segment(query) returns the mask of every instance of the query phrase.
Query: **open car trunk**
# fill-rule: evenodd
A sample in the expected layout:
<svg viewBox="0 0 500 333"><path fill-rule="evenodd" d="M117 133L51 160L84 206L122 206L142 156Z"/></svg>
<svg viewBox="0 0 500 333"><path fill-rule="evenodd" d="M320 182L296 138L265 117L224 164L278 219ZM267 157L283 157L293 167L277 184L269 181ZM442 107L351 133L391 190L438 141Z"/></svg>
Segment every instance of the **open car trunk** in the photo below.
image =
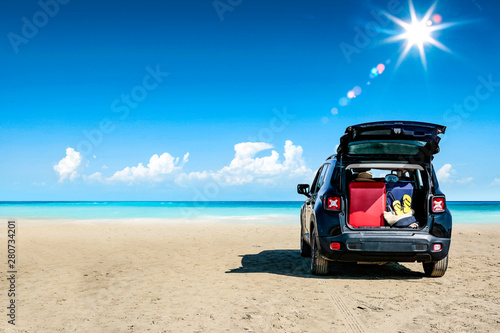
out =
<svg viewBox="0 0 500 333"><path fill-rule="evenodd" d="M386 121L361 124L348 127L345 132L345 135L341 137L340 144L337 150L338 154L350 158L358 158L363 157L366 159L383 157L387 158L403 160L417 160L430 161L433 155L439 152L439 145L440 139L439 134L444 134L446 127L441 125L420 122L404 121Z"/></svg>
<svg viewBox="0 0 500 333"><path fill-rule="evenodd" d="M441 125L421 122L407 121L384 121L360 124L348 127L341 139L337 151L341 162L345 167L345 182L344 187L347 200L347 225L352 228L401 229L406 222L414 220L413 228L422 229L428 225L428 213L427 200L431 186L430 167L433 156L439 152L440 134L444 134L446 127ZM404 201L407 201L406 211L411 214L404 222L399 222L401 212L393 203L399 202L401 209L405 210ZM360 173L372 172L371 179L357 179ZM392 211L394 216L388 215L387 211Z"/></svg>
<svg viewBox="0 0 500 333"><path fill-rule="evenodd" d="M430 184L430 177L425 165L401 163L387 163L357 162L346 165L345 172L345 184L347 203L347 225L352 228L359 229L388 229L392 230L415 229L421 229L427 226L428 211L427 200ZM398 215L398 211L394 207L394 201L400 202L401 208L404 209L404 199L410 198L409 206L410 212L404 215ZM411 227L400 225L413 220ZM397 223L403 217L410 217L414 217ZM369 173L373 174L371 178L366 177Z"/></svg>

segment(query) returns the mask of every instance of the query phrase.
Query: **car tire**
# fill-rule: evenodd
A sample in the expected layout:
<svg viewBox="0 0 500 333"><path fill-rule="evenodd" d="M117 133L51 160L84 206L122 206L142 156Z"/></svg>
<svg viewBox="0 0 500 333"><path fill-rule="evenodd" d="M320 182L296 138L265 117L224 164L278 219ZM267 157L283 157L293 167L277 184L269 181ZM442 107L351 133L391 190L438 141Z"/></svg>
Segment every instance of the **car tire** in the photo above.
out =
<svg viewBox="0 0 500 333"><path fill-rule="evenodd" d="M302 227L301 226L301 230L300 247L300 255L303 257L310 257L311 255L311 248L309 244L304 240L304 236Z"/></svg>
<svg viewBox="0 0 500 333"><path fill-rule="evenodd" d="M312 230L311 243L312 243L311 250L311 273L314 275L326 275L328 271L328 261L321 256L319 252L319 248L317 242L317 235L315 230Z"/></svg>
<svg viewBox="0 0 500 333"><path fill-rule="evenodd" d="M436 262L423 263L424 272L426 276L431 277L442 277L445 273L447 269L448 263L448 256L446 256L446 257Z"/></svg>

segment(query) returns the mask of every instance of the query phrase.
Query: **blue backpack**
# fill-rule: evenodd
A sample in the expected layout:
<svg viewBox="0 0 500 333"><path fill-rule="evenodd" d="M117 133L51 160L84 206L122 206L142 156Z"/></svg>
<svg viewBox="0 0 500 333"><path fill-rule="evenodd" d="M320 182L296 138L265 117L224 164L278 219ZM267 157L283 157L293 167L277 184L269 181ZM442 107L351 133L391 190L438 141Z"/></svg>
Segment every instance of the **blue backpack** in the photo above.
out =
<svg viewBox="0 0 500 333"><path fill-rule="evenodd" d="M414 186L410 183L403 183L399 182L393 183L388 182L390 183L386 183L386 192L387 190L386 199L386 203L387 211L394 212L393 207L393 202L397 200L402 201L404 195L409 195L413 199L412 194L413 196L413 192ZM402 219L396 222L392 227L407 227L416 221L415 216L411 216Z"/></svg>
<svg viewBox="0 0 500 333"><path fill-rule="evenodd" d="M387 211L393 211L393 202L397 200L402 201L405 194L409 195L413 200L413 190L414 188L412 184L408 182L393 182L395 183L388 182L386 185L386 192L387 190L386 199Z"/></svg>

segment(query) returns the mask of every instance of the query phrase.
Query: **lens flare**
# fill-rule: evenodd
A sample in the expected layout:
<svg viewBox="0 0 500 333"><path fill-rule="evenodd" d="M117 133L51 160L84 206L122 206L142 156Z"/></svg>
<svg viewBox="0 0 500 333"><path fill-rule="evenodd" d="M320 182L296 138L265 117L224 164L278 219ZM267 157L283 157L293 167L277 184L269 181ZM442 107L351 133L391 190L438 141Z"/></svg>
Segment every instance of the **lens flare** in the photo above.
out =
<svg viewBox="0 0 500 333"><path fill-rule="evenodd" d="M357 85L348 91L347 91L346 95L338 100L338 105L330 110L331 115L335 115L339 114L340 107L345 107L349 105L356 98L363 92L362 85L366 90L371 84L371 80L366 82L366 87L362 84ZM379 63L374 67L371 68L369 76L372 79L382 74L386 70L386 66L391 62L389 58L386 61ZM322 121L325 125L329 121L327 117L323 117Z"/></svg>
<svg viewBox="0 0 500 333"><path fill-rule="evenodd" d="M357 86L355 86L352 91L354 92L355 96L359 96L360 95L362 91L361 87Z"/></svg>
<svg viewBox="0 0 500 333"><path fill-rule="evenodd" d="M439 24L442 22L442 16L439 14L434 14L432 17L432 21L434 21L434 23Z"/></svg>

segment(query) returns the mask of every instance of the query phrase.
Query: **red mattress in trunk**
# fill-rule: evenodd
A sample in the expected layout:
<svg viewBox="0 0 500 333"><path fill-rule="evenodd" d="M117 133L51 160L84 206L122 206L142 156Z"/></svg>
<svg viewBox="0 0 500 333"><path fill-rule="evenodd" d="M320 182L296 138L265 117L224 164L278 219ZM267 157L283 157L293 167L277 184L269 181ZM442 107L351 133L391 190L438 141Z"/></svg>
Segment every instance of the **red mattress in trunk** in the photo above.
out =
<svg viewBox="0 0 500 333"><path fill-rule="evenodd" d="M385 183L379 182L354 182L349 184L350 197L349 214L349 225L357 228L360 227L377 227L385 225L383 215L386 208L386 190Z"/></svg>

